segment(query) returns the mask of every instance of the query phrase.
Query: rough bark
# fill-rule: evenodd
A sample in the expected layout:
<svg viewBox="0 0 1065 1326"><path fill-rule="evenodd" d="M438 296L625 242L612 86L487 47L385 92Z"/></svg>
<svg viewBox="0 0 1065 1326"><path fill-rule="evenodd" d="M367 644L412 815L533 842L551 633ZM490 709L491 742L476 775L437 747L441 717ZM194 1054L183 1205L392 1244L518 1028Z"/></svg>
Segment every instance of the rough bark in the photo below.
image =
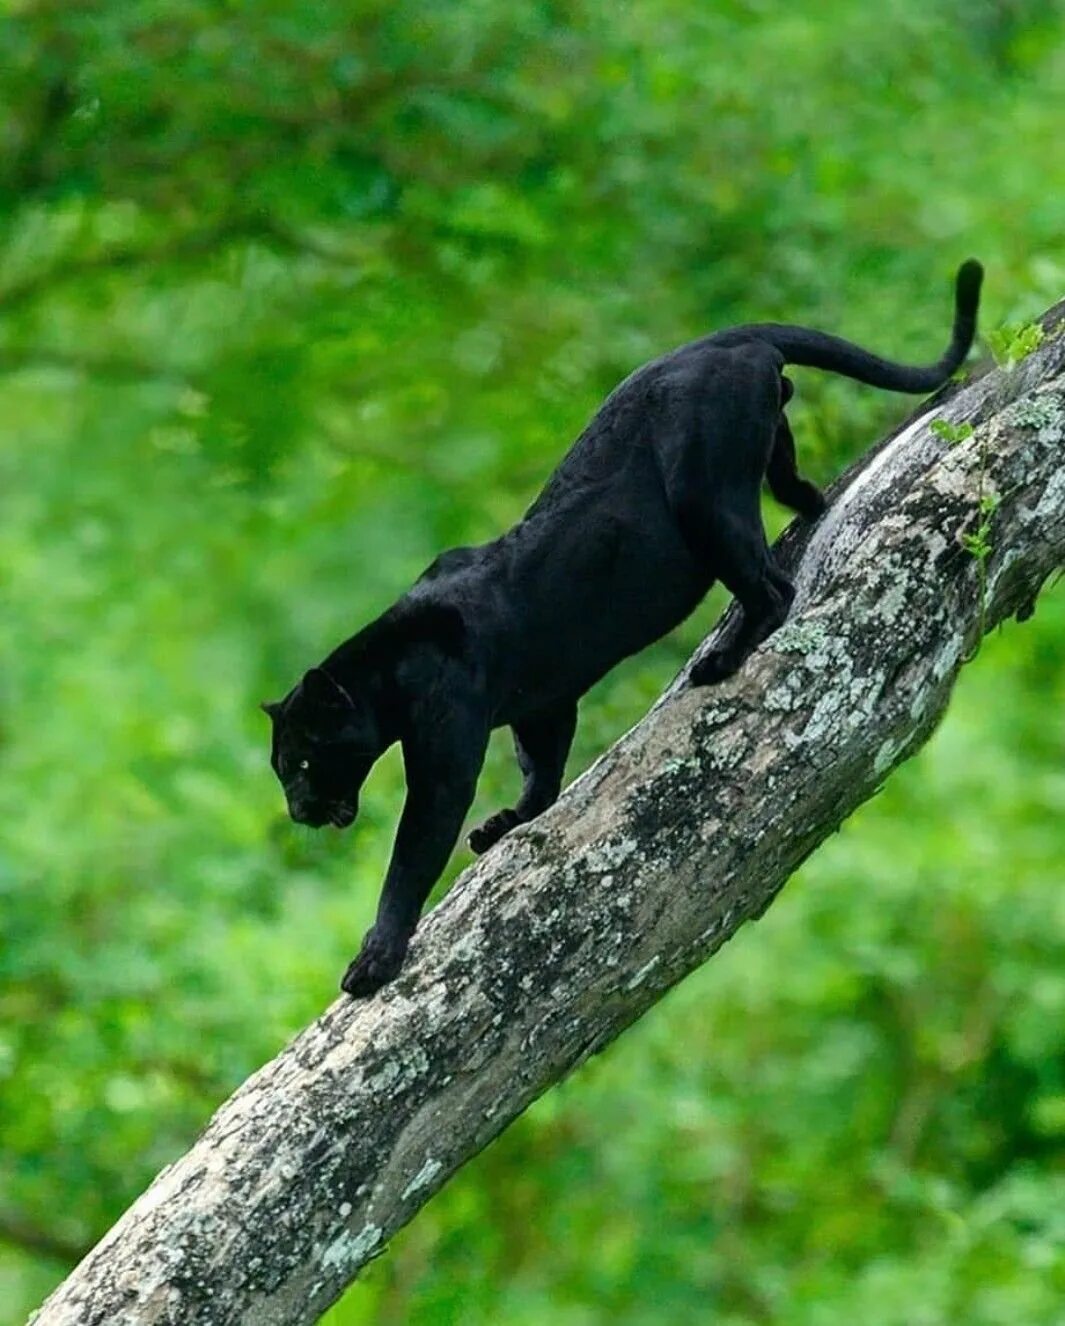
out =
<svg viewBox="0 0 1065 1326"><path fill-rule="evenodd" d="M945 709L956 675L985 632L1012 614L1027 616L1039 588L1065 558L1065 338L1052 332L1042 347L1010 370L996 370L932 403L837 484L831 509L809 537L794 526L781 543L781 556L796 566L800 592L790 619L728 684L697 692L678 682L646 718L569 789L558 805L472 866L420 929L402 978L369 1003L340 1000L222 1106L190 1153L164 1172L40 1310L38 1326L289 1324L312 1323L443 1183L541 1093L607 1043L770 903L797 865L927 739ZM981 522L980 492L998 502L990 519L990 554L981 562L960 541ZM974 425L974 436L951 446L928 425L937 419Z"/></svg>

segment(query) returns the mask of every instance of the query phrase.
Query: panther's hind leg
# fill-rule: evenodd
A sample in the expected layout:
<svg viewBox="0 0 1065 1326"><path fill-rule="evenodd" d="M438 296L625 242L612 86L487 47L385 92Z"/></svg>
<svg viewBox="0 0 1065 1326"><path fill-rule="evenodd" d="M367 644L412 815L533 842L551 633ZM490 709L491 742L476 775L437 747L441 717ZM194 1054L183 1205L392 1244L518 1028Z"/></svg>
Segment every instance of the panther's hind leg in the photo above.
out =
<svg viewBox="0 0 1065 1326"><path fill-rule="evenodd" d="M826 509L826 500L817 486L802 477L798 472L796 450L793 436L788 420L781 409L766 472L766 478L770 491L776 499L810 521L817 519Z"/></svg>
<svg viewBox="0 0 1065 1326"><path fill-rule="evenodd" d="M731 640L708 653L694 665L691 675L692 684L705 685L721 681L736 672L750 653L785 621L795 594L794 586L774 562L757 512L742 518L733 514L716 522L712 537L715 569L719 579L735 596L742 610L741 624Z"/></svg>
<svg viewBox="0 0 1065 1326"><path fill-rule="evenodd" d="M470 832L467 843L475 853L483 853L513 828L534 818L554 802L559 794L566 761L574 735L577 716L577 703L561 704L547 713L531 717L513 725L514 742L519 765L524 778L523 790L515 806L500 810Z"/></svg>

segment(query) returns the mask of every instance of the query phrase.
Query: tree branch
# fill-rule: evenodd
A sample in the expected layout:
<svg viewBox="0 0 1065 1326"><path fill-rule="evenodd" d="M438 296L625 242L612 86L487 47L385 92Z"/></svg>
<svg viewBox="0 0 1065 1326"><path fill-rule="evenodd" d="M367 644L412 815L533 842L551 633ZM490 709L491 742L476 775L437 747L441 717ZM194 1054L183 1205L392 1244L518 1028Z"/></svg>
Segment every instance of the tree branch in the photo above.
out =
<svg viewBox="0 0 1065 1326"><path fill-rule="evenodd" d="M543 817L518 831L469 870L421 928L402 978L367 1004L340 1000L223 1105L191 1152L163 1173L40 1311L38 1326L240 1323L287 1326L313 1322L442 1184L538 1096L615 1037L750 919L760 916L799 864L929 736L944 711L958 670L985 630L1029 606L1040 586L1065 560L1065 338L1058 337L1008 372L996 371L932 404L838 483L831 509L809 536L792 527L779 552L798 569L799 596L789 622L726 685L697 692L679 683ZM997 498L983 563L958 541L979 519L980 488ZM928 425L937 418L974 424L974 435L951 447Z"/></svg>

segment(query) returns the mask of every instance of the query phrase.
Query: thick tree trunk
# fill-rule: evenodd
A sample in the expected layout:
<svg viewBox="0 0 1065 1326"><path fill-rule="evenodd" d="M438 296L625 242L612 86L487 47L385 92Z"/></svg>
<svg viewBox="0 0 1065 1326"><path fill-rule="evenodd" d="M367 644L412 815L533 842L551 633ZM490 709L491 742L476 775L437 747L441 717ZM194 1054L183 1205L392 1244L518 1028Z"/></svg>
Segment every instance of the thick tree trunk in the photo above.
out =
<svg viewBox="0 0 1065 1326"><path fill-rule="evenodd" d="M118 1326L312 1323L443 1183L541 1093L612 1039L750 919L761 915L796 867L927 738L945 709L957 671L987 631L1011 614L1028 615L1040 585L1065 559L1065 338L1053 336L1013 369L995 371L932 405L837 484L832 507L810 536L794 528L782 541L781 556L798 567L799 595L790 620L728 684L697 692L678 682L648 716L569 789L557 806L477 862L420 928L401 979L367 1004L340 1000L224 1104L189 1154L165 1171L43 1306L37 1326ZM974 425L974 435L952 444L928 425L939 419ZM982 522L990 552L978 557Z"/></svg>

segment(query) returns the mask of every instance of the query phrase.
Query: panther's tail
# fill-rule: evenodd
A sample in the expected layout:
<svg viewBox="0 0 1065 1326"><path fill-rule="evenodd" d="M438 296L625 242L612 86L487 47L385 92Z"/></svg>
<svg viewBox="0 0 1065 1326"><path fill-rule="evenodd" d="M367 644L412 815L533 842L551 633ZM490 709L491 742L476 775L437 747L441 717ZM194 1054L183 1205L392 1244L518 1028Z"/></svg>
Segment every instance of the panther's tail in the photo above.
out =
<svg viewBox="0 0 1065 1326"><path fill-rule="evenodd" d="M783 324L754 324L733 329L709 338L710 343L735 345L753 339L767 342L775 347L788 363L828 370L883 389L913 393L928 393L943 384L965 359L974 339L983 269L978 261L970 259L962 264L957 273L955 289L955 313L951 343L943 354L933 365L909 366L881 358L841 338L802 327Z"/></svg>

